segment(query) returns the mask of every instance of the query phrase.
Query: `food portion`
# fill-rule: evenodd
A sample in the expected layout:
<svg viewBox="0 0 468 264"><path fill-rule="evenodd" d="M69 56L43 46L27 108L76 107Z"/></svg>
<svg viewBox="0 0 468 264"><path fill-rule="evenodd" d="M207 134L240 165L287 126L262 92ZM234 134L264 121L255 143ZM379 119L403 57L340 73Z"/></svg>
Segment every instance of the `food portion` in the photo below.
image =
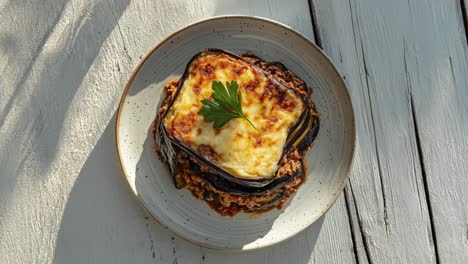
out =
<svg viewBox="0 0 468 264"><path fill-rule="evenodd" d="M304 82L280 63L276 62L265 62L251 53L237 55L221 50L209 49L194 56L188 64L181 79L170 82L166 85L166 96L156 116L154 127L154 135L159 156L169 169L177 188L187 187L198 199L204 200L214 209L222 215L234 215L240 211L248 212L263 211L274 207L281 208L289 196L294 193L305 179L305 171L303 157L318 133L318 115L310 98L311 91Z"/></svg>
<svg viewBox="0 0 468 264"><path fill-rule="evenodd" d="M300 95L293 90L280 84L272 77L267 75L261 70L251 66L247 62L222 53L207 52L197 57L189 67L187 77L181 85L179 94L163 119L163 123L170 137L175 139L226 171L242 179L257 179L274 177L281 157L289 130L296 122L304 111L305 107ZM205 117L199 114L203 106L202 101L212 96L213 91L219 87L220 91L228 89L222 84L227 82L226 86L234 90L235 100L240 86L240 92L243 96L241 108L253 125L245 119L232 119L220 128L215 128L212 122L205 122ZM229 101L229 94L225 92L219 96L224 97Z"/></svg>

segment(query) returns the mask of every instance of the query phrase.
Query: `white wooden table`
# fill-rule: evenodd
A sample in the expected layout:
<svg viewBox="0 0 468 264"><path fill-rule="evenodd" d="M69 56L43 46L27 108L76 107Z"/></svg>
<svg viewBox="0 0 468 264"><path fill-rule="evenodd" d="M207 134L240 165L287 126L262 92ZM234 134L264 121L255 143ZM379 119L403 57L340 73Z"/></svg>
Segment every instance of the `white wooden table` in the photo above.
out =
<svg viewBox="0 0 468 264"><path fill-rule="evenodd" d="M176 0L58 0L30 1L0 0L0 263L329 263L468 263L468 93L467 0L244 0L240 1ZM114 140L115 112L124 86L141 57L167 35L179 28L200 19L223 14L244 14L268 17L290 25L318 44L329 55L345 77L351 91L356 110L358 143L354 167L345 191L325 217L306 231L286 242L274 247L246 253L228 253L201 248L180 238L153 221L139 205L125 183L117 160Z"/></svg>

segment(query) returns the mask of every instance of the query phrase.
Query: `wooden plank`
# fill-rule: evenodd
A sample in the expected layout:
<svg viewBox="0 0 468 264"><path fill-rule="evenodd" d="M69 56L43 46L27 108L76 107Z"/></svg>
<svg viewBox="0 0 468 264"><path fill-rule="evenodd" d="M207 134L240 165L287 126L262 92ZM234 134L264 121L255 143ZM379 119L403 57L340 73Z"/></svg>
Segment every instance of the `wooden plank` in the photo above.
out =
<svg viewBox="0 0 468 264"><path fill-rule="evenodd" d="M427 188L437 250L440 263L466 263L468 259L468 162L468 51L466 31L464 18L459 1L430 1L426 3L410 3L411 17L416 18L412 20L407 29L404 48L406 60L407 77L413 105L414 118L418 129L418 139ZM437 32L437 38L434 38L434 32Z"/></svg>
<svg viewBox="0 0 468 264"><path fill-rule="evenodd" d="M410 39L401 32L413 18L409 14L407 1L331 1L313 0L312 4L315 11L320 38L324 49L340 67L349 85L355 105L359 142L355 164L346 195L355 202L356 216L353 230L359 230L361 233L354 232L355 241L360 240L364 243L363 248L357 248L358 258L361 262L380 263L436 263L436 255L433 242L430 218L424 187L423 175L419 160L410 96L404 63L404 39Z"/></svg>
<svg viewBox="0 0 468 264"><path fill-rule="evenodd" d="M0 232L0 263L27 263L31 261L41 263L201 263L237 263L241 261L281 263L354 263L353 247L344 197L340 198L324 219L320 234L317 227L311 228L289 241L272 248L243 254L229 254L203 249L179 238L155 222L142 210L125 185L115 154L114 139L114 114L124 86L140 57L164 37L184 25L206 17L230 13L247 14L269 17L290 25L312 39L313 33L307 1L245 1L234 4L230 1L83 1L71 1L14 2L0 3L0 16L7 19L0 29L0 66L1 76L0 119Z"/></svg>

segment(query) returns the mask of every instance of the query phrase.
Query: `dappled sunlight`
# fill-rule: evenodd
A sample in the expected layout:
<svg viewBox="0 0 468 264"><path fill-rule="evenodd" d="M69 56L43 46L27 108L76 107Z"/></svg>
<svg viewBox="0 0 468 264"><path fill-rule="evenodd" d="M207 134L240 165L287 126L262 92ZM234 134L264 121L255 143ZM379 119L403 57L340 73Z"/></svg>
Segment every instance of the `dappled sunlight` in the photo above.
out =
<svg viewBox="0 0 468 264"><path fill-rule="evenodd" d="M46 31L40 47L36 50L25 71L21 73L15 89L2 109L0 137L2 144L0 151L1 177L5 178L0 186L0 197L2 201L0 212L2 219L0 227L5 236L21 232L22 227L38 222L54 222L59 220L71 188L86 158L116 109L119 100L118 95L124 86L132 65L126 65L128 58L119 55L124 52L120 34L116 28L117 20L124 11L129 2L125 0L111 7L107 2L91 4L84 2L69 2L65 3L58 17ZM58 230L44 228L33 235L38 238L54 236ZM17 243L29 243L23 239L33 240L35 237L21 236ZM44 245L54 243L54 239L49 239ZM92 122L82 117L93 116ZM34 17L35 8L29 10ZM32 197L26 194L37 194ZM15 55L6 54L10 57Z"/></svg>
<svg viewBox="0 0 468 264"><path fill-rule="evenodd" d="M38 1L0 0L0 191L0 263L208 263L212 264L269 263L463 263L467 259L468 189L468 91L467 0L446 1L330 0L44 0ZM215 16L246 15L273 19L292 28L318 44L340 69L336 79L344 78L354 103L354 110L357 138L353 165L347 187L327 213L299 234L273 246L246 252L227 252L204 248L183 239L153 219L140 204L129 186L120 165L116 147L116 113L122 92L141 59L163 39L187 25ZM174 54L183 54L180 46L190 46L195 50L218 46L235 47L236 36L246 36L245 26L234 34L227 34L221 25L210 30L220 34L209 41L199 31L188 34L201 36L199 43L183 38L175 40L171 49L156 54L155 61L166 57L174 64L184 67ZM172 188L145 179L141 166L149 166L153 175L160 174L161 165L154 155L153 140L150 136L145 143L132 142L132 147L141 148L148 158L132 155L140 171L134 190L140 194L156 185L174 193L169 177L164 178ZM152 112L156 110L151 93L179 72L172 66L150 68L137 91L129 91L127 98L144 97ZM284 59L274 52L262 47L261 52L286 64L296 60L312 65L324 63L307 58L307 52L293 52L297 44L289 35L280 41L294 48L284 48ZM337 124L345 124L319 108L327 105L337 110L343 104L317 100L317 109L323 122L321 135L339 135ZM309 75L314 93L320 100L327 89L318 79L315 68L300 67ZM238 50L266 41L262 34L253 34ZM314 148L335 162L345 160L316 144ZM319 171L327 167L312 155L309 169ZM130 124L138 134L147 133L154 114L143 129ZM300 221L298 216L281 231L294 230ZM207 213L197 206L190 206L195 218ZM319 198L301 199L306 204L322 203ZM220 236L223 230L210 225L207 229ZM329 143L341 151L345 145L334 141ZM176 208L175 199L167 199L167 206ZM323 185L312 176L308 183ZM295 196L288 210L298 204ZM271 226L262 223L268 234ZM188 189L179 192L190 196ZM256 228L252 220L246 225ZM142 121L135 110L134 117Z"/></svg>
<svg viewBox="0 0 468 264"><path fill-rule="evenodd" d="M92 262L101 263L132 263L136 261L140 263L146 263L153 259L150 249L157 251L158 257L164 257L164 251L167 258L172 256L171 245L171 235L169 231L155 223L146 214L140 206L128 187L118 161L117 152L115 144L115 114L114 114L92 150L72 186L69 195L64 202L64 213L60 223L57 238L54 246L55 250L54 263L89 263L91 255Z"/></svg>

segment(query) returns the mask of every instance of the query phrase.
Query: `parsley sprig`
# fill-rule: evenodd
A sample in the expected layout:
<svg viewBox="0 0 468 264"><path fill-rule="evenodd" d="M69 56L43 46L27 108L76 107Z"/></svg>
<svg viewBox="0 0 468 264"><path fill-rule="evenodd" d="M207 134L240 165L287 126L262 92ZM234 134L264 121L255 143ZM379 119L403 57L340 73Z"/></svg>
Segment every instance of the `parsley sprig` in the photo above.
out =
<svg viewBox="0 0 468 264"><path fill-rule="evenodd" d="M222 127L231 120L235 118L242 118L249 122L255 130L259 130L254 125L244 114L242 110L242 94L239 90L237 81L226 82L226 86L225 87L221 81L212 81L212 99L202 99L203 106L198 113L199 114L205 117L206 121L210 122L214 122L213 128L220 128Z"/></svg>

